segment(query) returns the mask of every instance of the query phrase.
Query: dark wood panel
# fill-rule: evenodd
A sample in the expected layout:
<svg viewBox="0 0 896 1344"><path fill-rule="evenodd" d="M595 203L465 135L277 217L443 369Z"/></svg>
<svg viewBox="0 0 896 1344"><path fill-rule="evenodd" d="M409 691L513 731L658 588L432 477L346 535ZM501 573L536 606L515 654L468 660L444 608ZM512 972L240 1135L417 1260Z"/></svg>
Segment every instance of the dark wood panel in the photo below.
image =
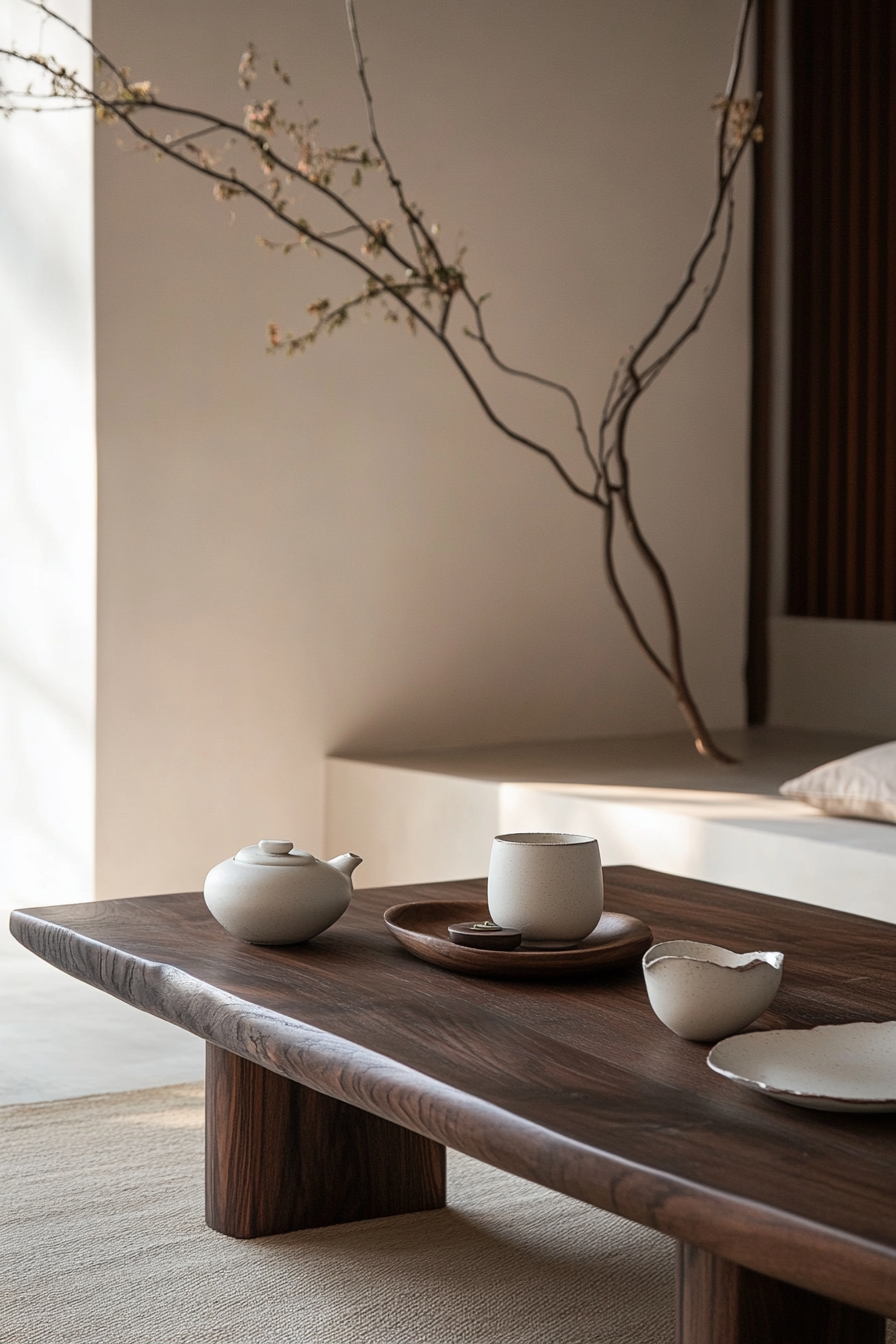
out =
<svg viewBox="0 0 896 1344"><path fill-rule="evenodd" d="M885 111L883 151L890 166L881 183L881 204L886 210L886 219L881 231L881 293L885 298L877 331L881 351L880 368L881 388L878 415L884 489L877 513L883 542L884 561L882 577L883 609L889 611L896 609L896 453L888 451L887 433L896 421L896 173L892 166L896 148L896 79L891 76L896 69L896 24L891 17L888 52L886 40L882 41L882 51L889 74L888 105Z"/></svg>
<svg viewBox="0 0 896 1344"><path fill-rule="evenodd" d="M680 1244L678 1248L676 1308L676 1344L885 1344L886 1319L751 1271L694 1247Z"/></svg>
<svg viewBox="0 0 896 1344"><path fill-rule="evenodd" d="M788 610L795 615L861 619L896 620L896 410L893 375L896 332L893 275L896 264L896 66L893 61L896 16L889 0L792 0L792 240L791 389Z"/></svg>
<svg viewBox="0 0 896 1344"><path fill-rule="evenodd" d="M775 160L776 153L775 94L777 0L761 0L757 8L757 87L761 94L762 141L753 146L753 243L751 296L752 309L749 584L746 679L748 724L763 724L767 720L769 664L768 632L770 565L772 362L774 310Z"/></svg>
<svg viewBox="0 0 896 1344"><path fill-rule="evenodd" d="M384 908L408 899L483 897L484 880L359 892L343 920L312 943L292 948L258 948L235 941L214 923L199 896L160 896L14 914L15 936L54 964L288 1078L503 1168L650 1226L758 1271L879 1312L896 1315L896 1189L892 1119L806 1113L745 1092L706 1069L704 1047L673 1037L650 1012L639 967L572 984L464 980L415 960L397 946L381 923ZM607 904L648 922L658 940L690 936L742 950L779 948L787 957L781 993L759 1028L892 1018L895 1000L896 928L822 909L634 869L607 869Z"/></svg>
<svg viewBox="0 0 896 1344"><path fill-rule="evenodd" d="M252 1238L301 1229L444 1207L445 1200L445 1147L395 1124L311 1089L209 1043L206 1052L206 1221L210 1227L234 1238Z"/></svg>

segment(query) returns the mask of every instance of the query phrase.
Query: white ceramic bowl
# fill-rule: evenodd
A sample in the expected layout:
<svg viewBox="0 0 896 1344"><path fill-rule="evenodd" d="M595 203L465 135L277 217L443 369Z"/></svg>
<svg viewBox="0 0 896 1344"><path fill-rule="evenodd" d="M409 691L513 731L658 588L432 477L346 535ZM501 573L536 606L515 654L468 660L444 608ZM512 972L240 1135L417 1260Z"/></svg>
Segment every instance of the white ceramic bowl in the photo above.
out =
<svg viewBox="0 0 896 1344"><path fill-rule="evenodd" d="M717 1040L741 1030L762 1013L773 1000L780 984L784 958L781 952L752 952L738 954L714 945L689 941L673 941L656 944L645 953L642 961L649 1000L655 1013L666 1026L682 1038L701 1041Z"/></svg>

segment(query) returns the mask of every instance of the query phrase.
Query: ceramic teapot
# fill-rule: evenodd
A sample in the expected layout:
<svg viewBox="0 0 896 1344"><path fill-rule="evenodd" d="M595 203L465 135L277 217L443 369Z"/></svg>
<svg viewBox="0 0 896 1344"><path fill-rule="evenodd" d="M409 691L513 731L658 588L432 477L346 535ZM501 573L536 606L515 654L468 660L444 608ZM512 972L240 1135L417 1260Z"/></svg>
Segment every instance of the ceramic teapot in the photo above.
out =
<svg viewBox="0 0 896 1344"><path fill-rule="evenodd" d="M351 874L362 861L358 855L346 853L328 862L318 860L309 852L294 848L291 841L261 840L258 844L241 849L236 856L217 865L207 875L204 887L205 903L215 919L231 934L250 943L271 945L304 942L325 930L345 913L352 895Z"/></svg>

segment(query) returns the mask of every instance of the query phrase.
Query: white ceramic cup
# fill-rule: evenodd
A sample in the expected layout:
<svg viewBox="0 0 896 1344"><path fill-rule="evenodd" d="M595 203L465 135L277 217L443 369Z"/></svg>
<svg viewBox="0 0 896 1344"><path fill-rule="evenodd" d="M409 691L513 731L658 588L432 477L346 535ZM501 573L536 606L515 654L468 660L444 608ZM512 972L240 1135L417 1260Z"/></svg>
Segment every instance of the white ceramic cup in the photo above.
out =
<svg viewBox="0 0 896 1344"><path fill-rule="evenodd" d="M488 875L488 904L491 917L499 926L520 929L525 945L550 949L573 946L592 932L601 917L603 906L603 883L599 847L594 837L559 833L518 833L494 837Z"/></svg>

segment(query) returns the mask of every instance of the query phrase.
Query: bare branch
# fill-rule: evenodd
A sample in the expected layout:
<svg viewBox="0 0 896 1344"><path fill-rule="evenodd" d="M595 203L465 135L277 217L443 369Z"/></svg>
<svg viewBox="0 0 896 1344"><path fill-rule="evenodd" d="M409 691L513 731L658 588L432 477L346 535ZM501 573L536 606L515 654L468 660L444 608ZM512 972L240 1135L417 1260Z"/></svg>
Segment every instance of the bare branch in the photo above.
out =
<svg viewBox="0 0 896 1344"><path fill-rule="evenodd" d="M437 225L427 229L423 211L410 200L380 137L353 0L346 0L347 17L374 155L355 145L325 148L316 141L316 121L289 122L281 115L276 97L248 104L243 123L161 100L149 81L135 82L90 39L42 0L21 0L84 41L98 72L111 78L95 89L52 58L0 49L0 55L42 72L49 82L48 91L13 91L0 82L0 112L46 109L61 100L67 109L93 107L98 118L125 126L137 143L210 179L217 200L245 197L299 240L278 245L285 253L300 243L335 256L361 276L361 290L338 304L322 298L307 307L313 323L303 334L282 336L276 324L269 324L269 351L299 352L344 325L354 311L382 303L387 321L397 321L402 311L409 330L423 329L441 346L490 423L505 437L544 458L571 492L604 513L603 560L608 584L635 641L672 691L699 751L720 761L731 760L714 743L686 681L679 617L669 576L643 532L635 509L627 444L631 416L640 399L700 327L719 290L730 257L734 223L733 182L749 144L761 136L758 118L760 96L738 96L754 0L743 0L725 94L716 100L715 191L703 233L683 272L682 279L648 331L619 362L610 380L598 425L595 452L577 396L564 383L515 367L502 358L488 335L482 309L484 298L474 298L464 270L463 249L449 262L437 241ZM451 335L451 318L458 295L471 307L475 326L463 329L499 373L560 395L571 412L575 434L593 480L591 488L582 487L554 449L522 432L499 414ZM621 580L617 560L616 510L662 605L668 655L648 637ZM395 241L389 220L367 218L335 184L337 173L352 168L351 186L359 186L366 169L382 168L411 241L410 257ZM293 187L337 214L342 224L314 224L297 212L285 189ZM257 183L233 163L223 164L213 138L217 135L251 156L263 178ZM198 123L195 131L164 138L143 123L146 115ZM239 85L246 91L258 76L258 50L250 43L239 64ZM684 303L706 269L711 271L695 309L686 317ZM300 147L298 163L273 146L278 133ZM355 234L364 240L356 253L341 243ZM286 86L291 82L275 59L272 72ZM707 262L722 227L721 245L711 269ZM208 138L210 149L195 143Z"/></svg>
<svg viewBox="0 0 896 1344"><path fill-rule="evenodd" d="M465 284L464 294L473 310L478 330L474 332L465 329L465 333L480 344L496 367L510 376L518 377L557 392L567 399L572 409L576 431L585 454L594 472L595 480L593 495L597 502L601 502L598 498L601 475L601 468L593 453L578 400L570 388L563 384L528 371L515 368L509 365L499 357L487 335L482 313L482 300L474 300Z"/></svg>

